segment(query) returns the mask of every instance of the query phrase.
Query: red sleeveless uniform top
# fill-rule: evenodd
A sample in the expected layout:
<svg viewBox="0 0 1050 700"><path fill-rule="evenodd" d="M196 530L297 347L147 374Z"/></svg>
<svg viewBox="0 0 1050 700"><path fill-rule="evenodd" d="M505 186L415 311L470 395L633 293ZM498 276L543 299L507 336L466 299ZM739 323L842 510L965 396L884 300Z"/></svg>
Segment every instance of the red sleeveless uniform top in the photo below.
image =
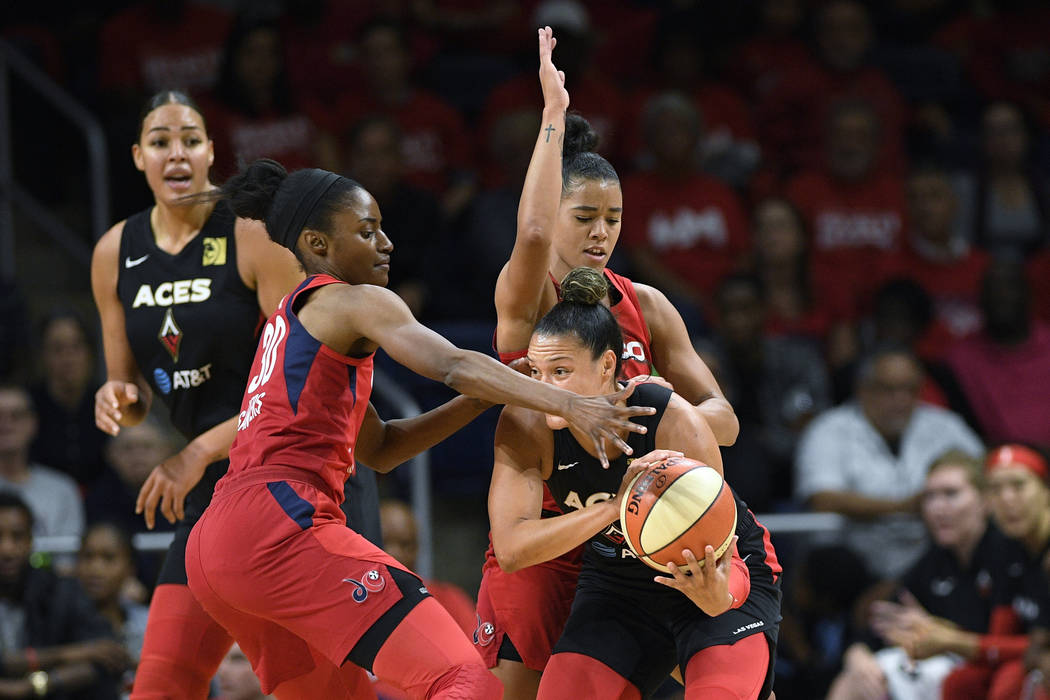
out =
<svg viewBox="0 0 1050 700"><path fill-rule="evenodd" d="M267 320L252 367L248 386L241 404L236 437L231 448L229 474L217 485L217 491L238 477L251 478L251 471L263 468L289 468L313 472L324 480L337 502L343 501L345 479L354 472L354 448L371 393L374 352L360 359L341 355L311 336L298 320L296 313L299 297L323 286L346 283L324 274L309 277L280 302L274 314Z"/></svg>
<svg viewBox="0 0 1050 700"><path fill-rule="evenodd" d="M605 268L604 273L611 286L610 290L611 312L619 324L624 338L624 347L622 355L622 379L629 379L636 376L651 374L652 369L650 348L651 336L643 315L632 281ZM527 349L506 353L498 353L501 361L506 365L527 355ZM548 273L557 293L558 299L561 300L561 292L559 283Z"/></svg>

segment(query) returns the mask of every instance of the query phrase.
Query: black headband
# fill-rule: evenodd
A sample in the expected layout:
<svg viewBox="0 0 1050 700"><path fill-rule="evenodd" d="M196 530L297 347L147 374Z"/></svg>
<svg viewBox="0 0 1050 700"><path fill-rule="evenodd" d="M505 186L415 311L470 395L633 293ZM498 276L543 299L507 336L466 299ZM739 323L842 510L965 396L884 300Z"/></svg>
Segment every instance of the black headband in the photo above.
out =
<svg viewBox="0 0 1050 700"><path fill-rule="evenodd" d="M275 204L267 221L267 227L273 239L294 252L300 234L312 215L317 205L341 176L323 169L303 169L290 174L281 184L275 197Z"/></svg>

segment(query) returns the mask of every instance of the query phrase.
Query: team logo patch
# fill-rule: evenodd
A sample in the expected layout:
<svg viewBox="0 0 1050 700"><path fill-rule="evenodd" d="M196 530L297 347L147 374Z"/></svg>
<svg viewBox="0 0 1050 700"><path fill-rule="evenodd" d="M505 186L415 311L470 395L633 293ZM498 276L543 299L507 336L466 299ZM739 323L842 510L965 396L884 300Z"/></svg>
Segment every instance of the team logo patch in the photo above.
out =
<svg viewBox="0 0 1050 700"><path fill-rule="evenodd" d="M153 372L154 381L160 391L166 395L170 393L172 389L172 385L171 380L166 372L160 368L155 368Z"/></svg>
<svg viewBox="0 0 1050 700"><path fill-rule="evenodd" d="M480 616L476 614L476 618L478 623L473 635L473 641L476 645L487 646L491 644L495 637L495 628L493 623L481 620Z"/></svg>
<svg viewBox="0 0 1050 700"><path fill-rule="evenodd" d="M205 237L203 240L203 245L202 266L220 266L226 264L226 237Z"/></svg>
<svg viewBox="0 0 1050 700"><path fill-rule="evenodd" d="M164 347L172 358L173 362L178 362L179 350L182 339L182 331L174 319L172 309L170 308L166 311L162 325L158 334L158 338Z"/></svg>
<svg viewBox="0 0 1050 700"><path fill-rule="evenodd" d="M366 601L370 592L375 593L384 590L386 583L385 578L377 569L372 569L365 573L362 577L360 581L354 578L348 577L343 579L343 582L351 584L354 588L352 595L353 600L358 603L362 603Z"/></svg>
<svg viewBox="0 0 1050 700"><path fill-rule="evenodd" d="M343 578L343 582L351 584L354 588L352 595L353 600L358 603L363 603L368 597L368 591L362 583L353 578Z"/></svg>

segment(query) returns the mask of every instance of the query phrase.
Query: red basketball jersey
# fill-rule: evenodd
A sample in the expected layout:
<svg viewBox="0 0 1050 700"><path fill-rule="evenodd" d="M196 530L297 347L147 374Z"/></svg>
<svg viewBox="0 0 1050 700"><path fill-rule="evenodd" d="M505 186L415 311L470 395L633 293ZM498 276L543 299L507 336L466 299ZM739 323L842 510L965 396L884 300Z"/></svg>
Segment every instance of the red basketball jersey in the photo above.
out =
<svg viewBox="0 0 1050 700"><path fill-rule="evenodd" d="M651 374L651 336L633 285L632 281L605 268L604 273L613 289L610 290L611 305L610 309L621 328L624 340L624 346L622 356L622 378L627 379L637 376ZM499 353L500 359L505 365L527 355L527 348L516 352ZM560 284L549 274L550 278L561 300Z"/></svg>
<svg viewBox="0 0 1050 700"><path fill-rule="evenodd" d="M295 313L300 295L330 284L346 284L330 276L321 274L310 277L282 300L264 328L239 414L237 434L231 449L227 482L249 470L268 467L289 467L318 473L330 487L332 496L342 502L344 481L354 471L354 447L369 400L372 386L373 354L358 359L341 355L311 336L299 321Z"/></svg>

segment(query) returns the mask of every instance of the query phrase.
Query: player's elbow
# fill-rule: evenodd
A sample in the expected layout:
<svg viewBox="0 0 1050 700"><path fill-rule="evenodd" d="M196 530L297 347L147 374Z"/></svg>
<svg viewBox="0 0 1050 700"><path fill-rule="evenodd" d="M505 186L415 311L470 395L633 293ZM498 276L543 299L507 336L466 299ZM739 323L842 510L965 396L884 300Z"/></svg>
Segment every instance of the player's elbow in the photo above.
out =
<svg viewBox="0 0 1050 700"><path fill-rule="evenodd" d="M468 394L468 390L476 372L473 368L472 357L473 353L457 348L455 352L450 356L442 374L441 381L450 388L462 394Z"/></svg>
<svg viewBox="0 0 1050 700"><path fill-rule="evenodd" d="M517 243L529 246L544 246L549 244L552 233L552 222L550 217L529 217L524 220L519 221L517 229Z"/></svg>
<svg viewBox="0 0 1050 700"><path fill-rule="evenodd" d="M497 561L501 569L507 573L513 573L518 571L525 567L520 549L510 546L493 535L493 550Z"/></svg>

